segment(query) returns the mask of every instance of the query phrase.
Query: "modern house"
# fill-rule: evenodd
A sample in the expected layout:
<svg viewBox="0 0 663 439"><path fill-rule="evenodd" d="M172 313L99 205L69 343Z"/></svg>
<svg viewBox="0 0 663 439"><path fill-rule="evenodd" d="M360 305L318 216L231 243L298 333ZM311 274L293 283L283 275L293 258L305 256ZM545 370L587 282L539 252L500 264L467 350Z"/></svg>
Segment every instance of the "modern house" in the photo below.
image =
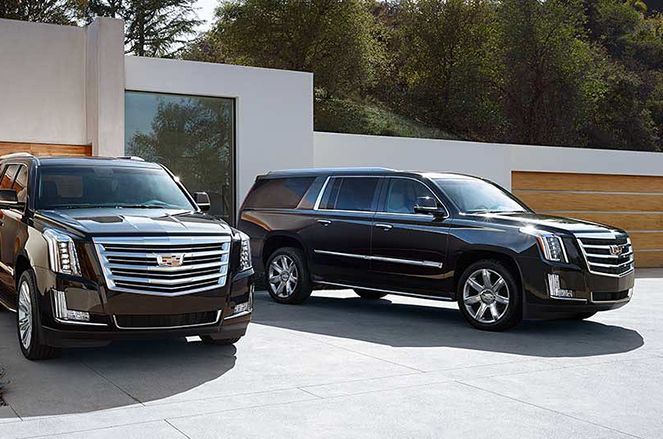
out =
<svg viewBox="0 0 663 439"><path fill-rule="evenodd" d="M64 154L113 156L134 155L166 164L192 190L206 190L212 198L213 212L234 223L238 207L257 175L275 169L321 166L385 166L406 169L458 171L487 177L511 189L537 211L572 216L621 226L632 234L639 266L663 266L663 154L640 152L493 144L436 140L319 133L313 131L313 75L309 73L124 55L123 21L100 17L87 27L60 26L0 19L0 153L27 151L36 154Z"/></svg>

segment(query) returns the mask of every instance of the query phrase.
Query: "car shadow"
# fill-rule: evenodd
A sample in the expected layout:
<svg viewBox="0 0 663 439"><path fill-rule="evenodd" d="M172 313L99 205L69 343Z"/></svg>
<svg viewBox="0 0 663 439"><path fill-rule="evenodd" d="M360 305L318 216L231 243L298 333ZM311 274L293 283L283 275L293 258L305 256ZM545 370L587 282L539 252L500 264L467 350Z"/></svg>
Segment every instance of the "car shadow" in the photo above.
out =
<svg viewBox="0 0 663 439"><path fill-rule="evenodd" d="M177 395L181 396L195 388L222 376L234 367L236 360L236 348L232 346L208 346L198 340L174 339L117 342L102 348L77 349L65 350L59 358L47 361L33 362L24 359L18 347L14 326L14 315L3 310L0 314L0 362L7 373L6 378L9 382L3 393L5 401L22 418L36 416L81 413L160 401Z"/></svg>
<svg viewBox="0 0 663 439"><path fill-rule="evenodd" d="M534 357L587 357L619 353L635 350L644 344L642 336L634 330L590 320L524 321L517 327L505 332L490 332L477 330L467 325L454 303L416 300L416 304L392 303L389 296L379 300L369 301L354 297L338 297L338 293L315 292L303 305L281 305L273 302L266 293L256 293L253 323L324 335L358 340L396 347L447 347L516 354Z"/></svg>

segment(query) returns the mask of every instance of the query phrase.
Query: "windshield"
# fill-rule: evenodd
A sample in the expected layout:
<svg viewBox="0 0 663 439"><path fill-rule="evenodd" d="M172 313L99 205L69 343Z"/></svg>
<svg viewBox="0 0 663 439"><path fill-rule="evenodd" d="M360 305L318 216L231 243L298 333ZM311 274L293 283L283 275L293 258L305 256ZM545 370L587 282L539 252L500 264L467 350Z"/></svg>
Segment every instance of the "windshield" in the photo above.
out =
<svg viewBox="0 0 663 439"><path fill-rule="evenodd" d="M529 210L515 200L509 193L498 187L483 180L477 179L463 178L465 179L434 179L435 183L458 208L463 213L483 213L516 212L525 212Z"/></svg>
<svg viewBox="0 0 663 439"><path fill-rule="evenodd" d="M142 167L76 166L49 166L39 168L39 175L37 207L45 210L54 209L108 207L171 208L175 209L192 210L193 206L184 193L170 175L163 169L151 169Z"/></svg>

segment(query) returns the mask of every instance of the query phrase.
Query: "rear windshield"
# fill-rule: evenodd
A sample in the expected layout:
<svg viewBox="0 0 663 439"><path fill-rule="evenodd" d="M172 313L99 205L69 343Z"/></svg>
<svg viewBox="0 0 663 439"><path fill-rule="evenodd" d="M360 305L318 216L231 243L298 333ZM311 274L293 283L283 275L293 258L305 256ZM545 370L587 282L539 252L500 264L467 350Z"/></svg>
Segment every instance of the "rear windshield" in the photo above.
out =
<svg viewBox="0 0 663 439"><path fill-rule="evenodd" d="M83 208L92 207L125 207L168 208L190 210L194 207L179 186L165 170L136 167L49 166L39 168L39 176L37 206L41 209Z"/></svg>
<svg viewBox="0 0 663 439"><path fill-rule="evenodd" d="M302 198L308 190L315 179L312 177L295 177L291 178L265 179L258 180L245 200L244 208L294 208L298 206Z"/></svg>

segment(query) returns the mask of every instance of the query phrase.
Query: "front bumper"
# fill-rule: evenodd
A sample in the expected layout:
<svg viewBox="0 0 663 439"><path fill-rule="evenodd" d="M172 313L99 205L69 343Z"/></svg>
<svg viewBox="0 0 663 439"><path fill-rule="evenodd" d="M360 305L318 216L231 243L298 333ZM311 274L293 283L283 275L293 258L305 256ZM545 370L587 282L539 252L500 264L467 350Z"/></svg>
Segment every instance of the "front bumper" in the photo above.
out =
<svg viewBox="0 0 663 439"><path fill-rule="evenodd" d="M115 294L96 284L68 276L56 275L48 270L37 270L37 277L41 292L40 313L42 337L46 344L55 347L89 347L106 345L115 340L123 340L213 335L217 338L238 338L245 334L252 315L252 302L254 286L253 270L237 274L223 287L197 294L170 297L129 293ZM88 322L65 321L57 317L55 311L57 290L66 296L67 309L88 313L90 317ZM196 314L211 315L215 317L199 322L174 323L175 318L180 321L182 317ZM126 325L127 318L131 321L159 321L159 325L145 324ZM236 305L246 304L246 308L237 313ZM163 318L172 319L173 323L162 323Z"/></svg>
<svg viewBox="0 0 663 439"><path fill-rule="evenodd" d="M525 258L520 261L524 294L523 303L524 317L533 319L540 318L556 318L568 316L575 314L610 310L619 308L627 304L631 300L635 279L634 270L620 277L607 276L591 273L584 269L572 264L557 264L549 263L538 258ZM559 276L559 285L563 289L572 291L573 297L551 297L548 279L549 274Z"/></svg>

